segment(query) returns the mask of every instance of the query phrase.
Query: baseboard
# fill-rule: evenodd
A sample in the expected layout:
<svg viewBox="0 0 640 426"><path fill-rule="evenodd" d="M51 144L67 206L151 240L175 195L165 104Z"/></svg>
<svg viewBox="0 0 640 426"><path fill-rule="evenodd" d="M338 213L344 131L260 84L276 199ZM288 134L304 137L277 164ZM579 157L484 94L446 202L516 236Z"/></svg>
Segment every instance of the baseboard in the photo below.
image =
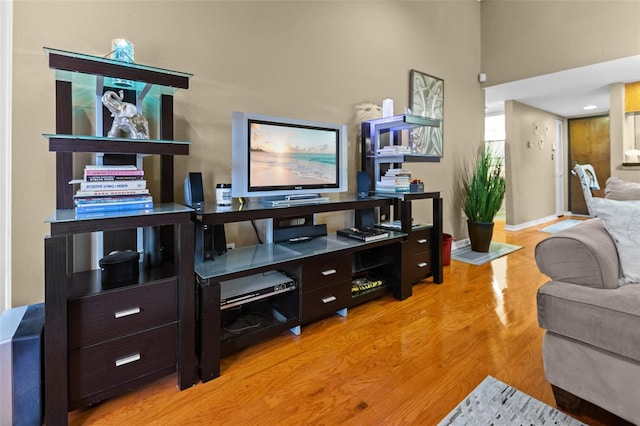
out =
<svg viewBox="0 0 640 426"><path fill-rule="evenodd" d="M537 226L558 219L558 216L554 214L546 217L530 221L515 225L509 225L505 224L504 229L506 231L518 231L535 226Z"/></svg>
<svg viewBox="0 0 640 426"><path fill-rule="evenodd" d="M470 246L470 240L469 238L465 238L467 239L457 240L452 243L452 250L458 249L461 248L468 246Z"/></svg>

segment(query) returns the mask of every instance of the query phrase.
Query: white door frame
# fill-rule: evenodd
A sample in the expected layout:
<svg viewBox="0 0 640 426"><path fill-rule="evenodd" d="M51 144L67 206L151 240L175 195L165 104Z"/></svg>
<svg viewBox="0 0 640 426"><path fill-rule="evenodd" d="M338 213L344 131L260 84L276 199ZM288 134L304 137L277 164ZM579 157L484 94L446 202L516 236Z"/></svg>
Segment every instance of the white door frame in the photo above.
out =
<svg viewBox="0 0 640 426"><path fill-rule="evenodd" d="M13 0L0 0L0 93L4 94L0 99L0 312L11 307L11 174L11 127L12 121L11 117L12 61L12 42Z"/></svg>
<svg viewBox="0 0 640 426"><path fill-rule="evenodd" d="M564 131L563 120L559 119L555 119L555 139L553 148L553 152L555 164L555 206L556 216L560 216L564 215L566 211L565 206L564 158L564 148L563 139Z"/></svg>

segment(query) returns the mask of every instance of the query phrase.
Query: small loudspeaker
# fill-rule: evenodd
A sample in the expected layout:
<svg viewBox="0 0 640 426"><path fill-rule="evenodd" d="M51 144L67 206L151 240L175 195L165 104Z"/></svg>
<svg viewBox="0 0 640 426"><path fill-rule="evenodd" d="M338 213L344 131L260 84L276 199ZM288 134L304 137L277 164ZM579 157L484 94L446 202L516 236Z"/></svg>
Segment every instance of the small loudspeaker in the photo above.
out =
<svg viewBox="0 0 640 426"><path fill-rule="evenodd" d="M365 198L369 196L370 186L370 177L368 173L360 170L357 174L357 198Z"/></svg>
<svg viewBox="0 0 640 426"><path fill-rule="evenodd" d="M225 229L223 224L215 225L212 226L196 220L195 231L195 257L197 261L207 261L214 260L215 256L219 256L223 254L227 251Z"/></svg>
<svg viewBox="0 0 640 426"><path fill-rule="evenodd" d="M202 176L201 172L190 172L185 179L184 184L184 191L185 205L192 208L196 209L200 209L204 207L204 194Z"/></svg>

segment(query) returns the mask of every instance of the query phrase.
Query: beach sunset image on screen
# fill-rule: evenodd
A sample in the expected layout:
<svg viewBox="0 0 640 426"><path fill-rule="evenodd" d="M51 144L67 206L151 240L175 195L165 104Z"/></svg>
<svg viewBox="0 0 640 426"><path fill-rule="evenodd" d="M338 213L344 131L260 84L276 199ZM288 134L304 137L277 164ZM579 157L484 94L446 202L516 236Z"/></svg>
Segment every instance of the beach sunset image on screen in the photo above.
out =
<svg viewBox="0 0 640 426"><path fill-rule="evenodd" d="M303 187L309 185L336 185L338 180L336 165L338 161L337 150L337 131L332 129L317 128L300 126L283 126L275 124L257 121L252 121L250 125L249 143L250 147L250 164L249 187L278 187L290 185Z"/></svg>

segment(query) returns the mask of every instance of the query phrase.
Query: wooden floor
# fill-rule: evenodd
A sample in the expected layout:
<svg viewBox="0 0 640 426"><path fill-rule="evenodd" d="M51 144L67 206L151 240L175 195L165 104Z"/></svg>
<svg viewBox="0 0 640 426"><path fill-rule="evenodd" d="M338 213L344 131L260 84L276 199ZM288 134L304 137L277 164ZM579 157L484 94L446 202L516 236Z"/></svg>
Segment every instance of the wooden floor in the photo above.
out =
<svg viewBox="0 0 640 426"><path fill-rule="evenodd" d="M541 353L542 330L537 325L535 296L537 288L548 280L536 268L533 254L536 243L549 235L537 230L549 224L517 232L508 232L498 223L493 240L524 246L521 250L479 267L454 261L445 268L444 283L439 286L428 281L414 285L412 298L400 302L389 296L350 310L346 319L336 315L304 327L300 336L287 333L223 359L221 378L179 392L173 375L122 397L70 414L70 424L131 425L163 425L258 424L262 425L341 424L373 425L402 424L435 425L487 376L491 375L550 405L555 406L551 390L544 377ZM614 420L606 417L600 422L585 414L578 419L592 425L613 424Z"/></svg>

